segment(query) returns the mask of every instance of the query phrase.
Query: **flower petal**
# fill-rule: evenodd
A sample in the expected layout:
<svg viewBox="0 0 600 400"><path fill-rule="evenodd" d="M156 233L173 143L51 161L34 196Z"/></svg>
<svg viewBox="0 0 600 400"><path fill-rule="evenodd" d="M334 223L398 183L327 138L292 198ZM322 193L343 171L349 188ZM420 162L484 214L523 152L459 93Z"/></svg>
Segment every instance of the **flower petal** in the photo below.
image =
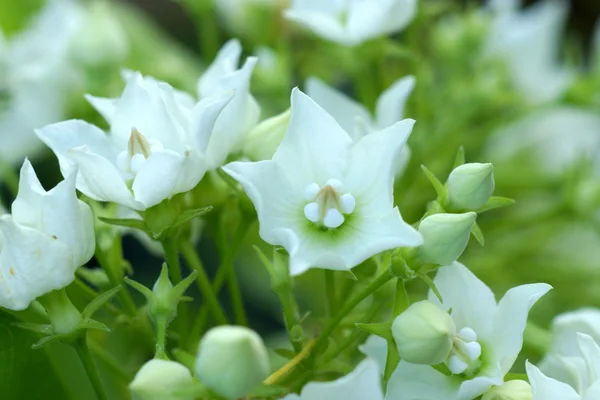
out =
<svg viewBox="0 0 600 400"><path fill-rule="evenodd" d="M443 299L442 307L447 310L452 309L452 317L458 330L468 326L480 336L486 337L491 330L497 307L494 295L487 285L477 278L469 269L459 262L440 268L434 281ZM434 294L429 292L429 300L439 304L439 301Z"/></svg>
<svg viewBox="0 0 600 400"><path fill-rule="evenodd" d="M195 150L200 154L206 154L209 141L214 129L215 122L223 110L232 99L235 93L231 91L207 97L201 100L195 106L192 111L191 124L190 129L191 143Z"/></svg>
<svg viewBox="0 0 600 400"><path fill-rule="evenodd" d="M147 208L151 207L176 194L186 192L194 188L199 182L206 171L206 166L202 159L194 152L190 152L184 156L172 150L164 150L155 152L144 162L133 182L132 188L135 199L141 203Z"/></svg>
<svg viewBox="0 0 600 400"><path fill-rule="evenodd" d="M411 364L404 361L401 361L391 377L387 387L386 400L459 400L457 396L460 384L460 378L452 376L447 376L439 372L430 366Z"/></svg>
<svg viewBox="0 0 600 400"><path fill-rule="evenodd" d="M308 400L329 400L333 399L356 400L361 400L365 399L374 400L383 400L380 375L377 364L374 360L366 359L359 364L351 373L336 380L328 382L310 382L304 386L299 399Z"/></svg>
<svg viewBox="0 0 600 400"><path fill-rule="evenodd" d="M509 290L499 302L494 318L490 339L494 359L498 361L502 372L505 374L511 369L513 364L521 350L523 342L523 335L526 325L529 311L534 304L545 294L553 288L549 285L540 283L519 286Z"/></svg>
<svg viewBox="0 0 600 400"><path fill-rule="evenodd" d="M578 310L558 315L552 322L551 328L552 338L551 353L555 353L564 356L578 356L581 354L577 343L577 333L589 334L596 342L600 342L600 311L592 308L583 308Z"/></svg>
<svg viewBox="0 0 600 400"><path fill-rule="evenodd" d="M242 53L242 47L240 41L236 39L231 39L222 46L214 60L203 74L198 81L197 86L198 97L201 98L214 94L215 91L222 90L218 86L220 81L223 77L236 71L239 63L240 57Z"/></svg>
<svg viewBox="0 0 600 400"><path fill-rule="evenodd" d="M600 381L597 381L593 384L586 390L582 400L596 400L600 398Z"/></svg>
<svg viewBox="0 0 600 400"><path fill-rule="evenodd" d="M468 400L476 398L485 393L494 386L502 385L504 381L504 375L499 370L495 369L493 375L489 376L488 374L476 377L462 382L456 398L458 400Z"/></svg>
<svg viewBox="0 0 600 400"><path fill-rule="evenodd" d="M359 350L364 354L376 361L379 367L380 374L384 373L387 357L387 341L383 338L379 336L374 335L370 335L367 339L363 344L359 346Z"/></svg>
<svg viewBox="0 0 600 400"><path fill-rule="evenodd" d="M544 374L550 378L558 380L567 384L575 389L579 393L581 393L585 387L589 386L587 375L587 370L585 360L580 357L566 357L550 353L545 356L543 360L539 364L539 368Z"/></svg>
<svg viewBox="0 0 600 400"><path fill-rule="evenodd" d="M292 92L291 99L291 117L288 129L279 147L273 156L273 160L281 166L290 181L303 188L313 182L322 185L328 180L333 178L338 179L342 176L346 167L347 157L352 141L348 134L337 123L334 118L330 115L296 87Z"/></svg>
<svg viewBox="0 0 600 400"><path fill-rule="evenodd" d="M101 116L110 124L112 124L116 111L116 107L118 99L97 97L87 94L84 97Z"/></svg>
<svg viewBox="0 0 600 400"><path fill-rule="evenodd" d="M372 119L370 113L364 106L331 87L319 79L314 77L309 77L306 82L306 94L334 118L343 129L352 136L355 141L360 140L359 132L356 128L356 118L359 117L366 121L368 125L372 125Z"/></svg>
<svg viewBox="0 0 600 400"><path fill-rule="evenodd" d="M347 34L345 27L341 24L339 20L332 15L325 14L318 11L294 9L286 9L283 14L286 19L297 23L312 31L317 35L325 39L347 46L352 46L359 43L354 38Z"/></svg>
<svg viewBox="0 0 600 400"><path fill-rule="evenodd" d="M23 310L36 298L48 292L62 288L70 284L74 278L74 272L78 265L73 260L73 254L66 245L47 234L34 229L17 224L10 215L0 216L0 230L2 234L2 248L0 253L0 306L13 310Z"/></svg>
<svg viewBox="0 0 600 400"><path fill-rule="evenodd" d="M592 383L600 380L600 348L591 336L585 334L577 333L577 341L582 355L585 361L588 374L588 382Z"/></svg>
<svg viewBox="0 0 600 400"><path fill-rule="evenodd" d="M73 252L74 262L79 266L83 265L93 256L95 249L95 237L93 216L89 206L77 199L75 186L76 178L76 171L47 193L41 185L30 162L26 159L21 170L18 195L12 205L12 215L15 222L41 231L49 235L55 240L65 244Z"/></svg>
<svg viewBox="0 0 600 400"><path fill-rule="evenodd" d="M378 129L384 129L398 122L403 119L405 105L408 98L414 88L416 81L415 76L407 76L398 80L383 92L379 97L376 104L376 123Z"/></svg>
<svg viewBox="0 0 600 400"><path fill-rule="evenodd" d="M533 400L582 400L580 396L576 393L574 389L564 383L558 381L547 377L536 367L528 362L526 364L527 373L533 392Z"/></svg>

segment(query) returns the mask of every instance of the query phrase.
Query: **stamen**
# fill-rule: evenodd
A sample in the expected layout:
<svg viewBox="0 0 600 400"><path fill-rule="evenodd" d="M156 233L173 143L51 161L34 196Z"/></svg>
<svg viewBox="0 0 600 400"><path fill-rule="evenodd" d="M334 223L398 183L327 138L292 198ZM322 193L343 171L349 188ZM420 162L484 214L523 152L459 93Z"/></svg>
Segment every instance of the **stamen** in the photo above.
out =
<svg viewBox="0 0 600 400"><path fill-rule="evenodd" d="M472 342L464 343L464 348L466 353L470 359L472 361L476 361L481 355L481 350L482 352L481 345L477 342L476 341Z"/></svg>
<svg viewBox="0 0 600 400"><path fill-rule="evenodd" d="M320 221L320 213L321 213L319 204L315 202L312 202L307 204L304 208L304 214L307 219L312 222L316 223Z"/></svg>
<svg viewBox="0 0 600 400"><path fill-rule="evenodd" d="M462 360L458 355L454 354L450 356L448 363L448 367L453 374L460 374L466 371L468 367L467 363Z"/></svg>
<svg viewBox="0 0 600 400"><path fill-rule="evenodd" d="M356 206L355 198L349 193L341 194L339 192L343 185L338 179L330 179L321 187L316 183L312 183L306 186L304 192L304 197L309 203L304 206L304 216L310 221L315 223L319 223L328 228L336 228L342 225L345 220L344 214L349 214L353 212Z"/></svg>
<svg viewBox="0 0 600 400"><path fill-rule="evenodd" d="M463 327L458 333L458 334L464 341L468 342L472 342L477 340L477 336L476 332L472 329L468 327Z"/></svg>
<svg viewBox="0 0 600 400"><path fill-rule="evenodd" d="M327 212L323 222L324 225L329 228L336 228L342 225L344 221L344 217L342 215L338 210L334 208L330 208Z"/></svg>
<svg viewBox="0 0 600 400"><path fill-rule="evenodd" d="M342 210L343 213L348 214L352 213L354 211L356 203L355 198L349 193L345 193L347 194L342 195L340 199L341 206Z"/></svg>
<svg viewBox="0 0 600 400"><path fill-rule="evenodd" d="M313 201L317 195L319 193L320 189L319 185L315 183L312 183L306 187L305 190L304 195L306 200L309 201Z"/></svg>

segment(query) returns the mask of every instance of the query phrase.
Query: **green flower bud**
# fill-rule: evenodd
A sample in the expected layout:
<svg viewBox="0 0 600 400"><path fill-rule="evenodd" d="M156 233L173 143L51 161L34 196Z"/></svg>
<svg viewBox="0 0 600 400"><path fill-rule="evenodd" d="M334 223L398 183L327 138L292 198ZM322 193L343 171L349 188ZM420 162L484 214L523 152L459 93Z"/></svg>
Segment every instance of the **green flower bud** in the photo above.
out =
<svg viewBox="0 0 600 400"><path fill-rule="evenodd" d="M480 163L464 164L456 168L450 173L447 184L448 188L448 204L451 209L456 211L467 210L476 210L485 204L491 196L494 190L493 166L489 163L484 164Z"/></svg>
<svg viewBox="0 0 600 400"><path fill-rule="evenodd" d="M533 400L532 390L530 384L522 380L512 380L504 383L503 385L494 387L485 394L483 395L482 400Z"/></svg>
<svg viewBox="0 0 600 400"><path fill-rule="evenodd" d="M413 304L395 319L392 325L392 332L400 357L407 362L418 364L434 365L444 362L450 354L456 333L456 327L450 315L434 303L424 300Z"/></svg>
<svg viewBox="0 0 600 400"><path fill-rule="evenodd" d="M236 399L244 396L259 385L268 375L270 370L269 357L265 346L260 336L248 328L237 326L218 326L208 331L200 342L199 349L195 365L195 372L202 383L220 395L228 399Z"/></svg>
<svg viewBox="0 0 600 400"><path fill-rule="evenodd" d="M250 131L246 137L243 149L243 153L254 161L266 160L271 159L276 150L281 142L289 124L291 113L289 108L287 111L263 121Z"/></svg>
<svg viewBox="0 0 600 400"><path fill-rule="evenodd" d="M467 245L472 226L475 222L477 215L474 211L461 214L434 214L424 219L420 224L418 230L422 235L425 243L417 249L417 258L423 262L444 265L448 265L457 260L463 252Z"/></svg>
<svg viewBox="0 0 600 400"><path fill-rule="evenodd" d="M185 367L177 362L158 359L154 359L147 362L138 372L129 387L133 400L193 400L195 396L191 394L189 388L193 387L193 379L189 370Z"/></svg>

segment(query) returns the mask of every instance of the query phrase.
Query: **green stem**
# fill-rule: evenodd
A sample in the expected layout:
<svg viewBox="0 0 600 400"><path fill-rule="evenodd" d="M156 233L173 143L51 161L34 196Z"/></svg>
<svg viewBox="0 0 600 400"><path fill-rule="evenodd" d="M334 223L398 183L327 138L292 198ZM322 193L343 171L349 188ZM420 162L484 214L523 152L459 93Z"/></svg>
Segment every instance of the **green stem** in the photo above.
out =
<svg viewBox="0 0 600 400"><path fill-rule="evenodd" d="M74 343L74 347L81 360L81 361L99 400L109 400L106 394L98 373L96 366L87 344L86 335L84 334Z"/></svg>
<svg viewBox="0 0 600 400"><path fill-rule="evenodd" d="M18 192L19 184L19 174L13 169L12 165L4 160L0 160L0 174L3 183L6 187L10 193L13 198L17 196Z"/></svg>
<svg viewBox="0 0 600 400"><path fill-rule="evenodd" d="M110 254L103 252L98 245L95 256L101 267L105 272L112 286L116 286L123 283L123 279L117 279L117 278L114 272L114 264L112 259L116 258L112 252L117 250L111 250ZM134 302L128 287L125 287L117 293L121 305L129 316L135 316L137 312L137 308ZM114 242L113 248L118 246L119 254L121 249L120 238L116 239L119 243Z"/></svg>
<svg viewBox="0 0 600 400"><path fill-rule="evenodd" d="M132 374L128 373L122 366L120 362L113 357L110 353L105 350L103 346L92 340L91 339L89 343L88 343L90 351L117 375L121 378L124 382L129 383L133 378Z"/></svg>
<svg viewBox="0 0 600 400"><path fill-rule="evenodd" d="M333 319L329 323L318 338L313 351L313 356L318 356L321 351L326 347L330 336L335 330L343 319L348 314L367 297L395 277L388 268L382 274L373 281L366 287L359 291L353 298L349 300Z"/></svg>
<svg viewBox="0 0 600 400"><path fill-rule="evenodd" d="M177 244L177 235L169 235L161 242L162 244L171 282L173 286L177 285L181 280L181 269L179 260L179 256ZM176 330L182 337L187 335L187 331L186 324L188 320L188 315L187 308L185 303L179 303L177 307L177 315L174 322L176 325Z"/></svg>
<svg viewBox="0 0 600 400"><path fill-rule="evenodd" d="M169 359L166 353L165 347L166 345L166 338L168 322L163 318L159 318L156 322L156 347L155 358L167 360Z"/></svg>
<svg viewBox="0 0 600 400"><path fill-rule="evenodd" d="M196 281L207 305L207 306L215 320L220 326L228 323L227 318L219 302L216 294L212 287L202 263L192 243L188 241L185 241L180 244L180 251L190 268L198 272Z"/></svg>
<svg viewBox="0 0 600 400"><path fill-rule="evenodd" d="M406 310L409 306L409 300L404 279L398 278L397 277L395 298L393 310L393 316L395 317L399 315Z"/></svg>
<svg viewBox="0 0 600 400"><path fill-rule="evenodd" d="M230 294L230 297L233 308L235 320L237 325L248 326L248 323L241 292L236 275L235 268L229 268L228 285L228 290Z"/></svg>
<svg viewBox="0 0 600 400"><path fill-rule="evenodd" d="M332 316L336 313L337 309L337 301L335 287L335 278L333 270L324 270L325 278L325 290L328 301L328 315Z"/></svg>

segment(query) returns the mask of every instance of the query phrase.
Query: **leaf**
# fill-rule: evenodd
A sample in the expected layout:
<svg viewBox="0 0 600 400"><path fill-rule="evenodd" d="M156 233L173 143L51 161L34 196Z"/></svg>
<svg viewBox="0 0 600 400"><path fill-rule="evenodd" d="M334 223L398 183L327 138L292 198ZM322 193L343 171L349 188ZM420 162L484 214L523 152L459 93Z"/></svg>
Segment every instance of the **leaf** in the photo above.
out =
<svg viewBox="0 0 600 400"><path fill-rule="evenodd" d="M387 340L391 339L392 337L391 324L388 322L384 323L356 323L355 325L360 329L371 334L381 337Z"/></svg>
<svg viewBox="0 0 600 400"><path fill-rule="evenodd" d="M460 146L458 151L453 165L453 169L454 169L461 165L465 164L465 154L464 147L462 146Z"/></svg>
<svg viewBox="0 0 600 400"><path fill-rule="evenodd" d="M92 317L95 312L111 299L123 288L119 285L101 294L89 303L82 312L82 316L84 319Z"/></svg>
<svg viewBox="0 0 600 400"><path fill-rule="evenodd" d="M104 324L98 321L91 319L88 318L83 321L82 322L78 327L80 329L88 329L101 331L106 332L110 332L111 330Z"/></svg>
<svg viewBox="0 0 600 400"><path fill-rule="evenodd" d="M143 220L133 218L129 219L123 219L102 217L98 217L98 219L108 224L116 226L131 228L140 230L150 235L151 233L149 229Z"/></svg>
<svg viewBox="0 0 600 400"><path fill-rule="evenodd" d="M256 397L261 398L280 397L288 393L288 389L285 387L276 385L272 385L260 384L262 385L252 391L249 396L251 398Z"/></svg>
<svg viewBox="0 0 600 400"><path fill-rule="evenodd" d="M172 228L176 227L185 223L197 217L203 216L212 210L213 208L211 205L206 207L200 208L187 210L181 213L173 225Z"/></svg>
<svg viewBox="0 0 600 400"><path fill-rule="evenodd" d="M444 186L434 174L430 171L423 165L421 165L421 168L425 175L428 179L432 185L438 196L441 199L445 198L445 194L446 190Z"/></svg>
<svg viewBox="0 0 600 400"><path fill-rule="evenodd" d="M482 246L484 246L484 237L482 232L478 224L475 222L473 225L471 232L471 233L479 243Z"/></svg>
<svg viewBox="0 0 600 400"><path fill-rule="evenodd" d="M516 202L514 201L516 200L505 197L497 196L492 196L483 206L476 211L478 214L495 209L512 205Z"/></svg>
<svg viewBox="0 0 600 400"><path fill-rule="evenodd" d="M171 351L173 355L176 360L190 369L193 370L195 362L195 356L191 354L180 348L176 348Z"/></svg>
<svg viewBox="0 0 600 400"><path fill-rule="evenodd" d="M46 324L26 323L22 323L16 322L12 324L12 325L21 329L27 330L36 333L46 335L50 335L54 333L52 326L53 325Z"/></svg>
<svg viewBox="0 0 600 400"><path fill-rule="evenodd" d="M288 349L274 349L273 351L278 355L287 359L291 359L295 357L296 353L292 350Z"/></svg>

